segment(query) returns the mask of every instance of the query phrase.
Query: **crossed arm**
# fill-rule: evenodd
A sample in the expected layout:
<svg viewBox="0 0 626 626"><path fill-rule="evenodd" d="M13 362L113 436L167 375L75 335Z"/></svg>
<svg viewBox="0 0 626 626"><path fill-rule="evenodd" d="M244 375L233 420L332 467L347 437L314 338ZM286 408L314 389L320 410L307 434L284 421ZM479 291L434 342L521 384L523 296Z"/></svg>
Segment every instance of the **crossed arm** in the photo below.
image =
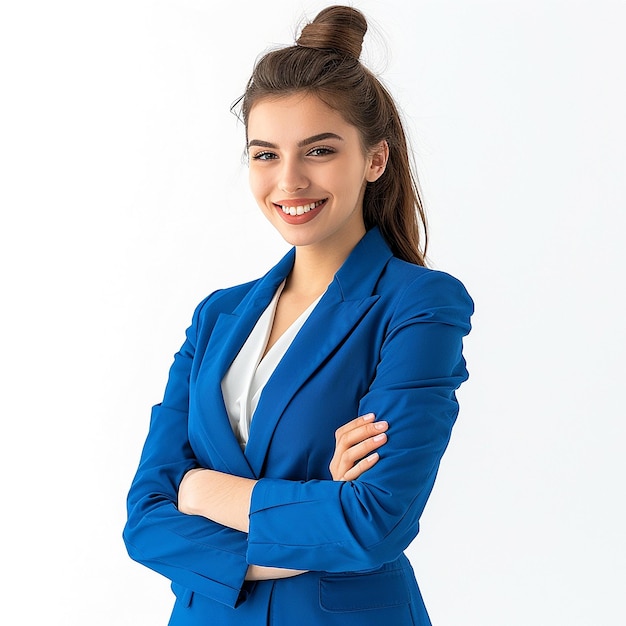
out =
<svg viewBox="0 0 626 626"><path fill-rule="evenodd" d="M190 515L200 515L220 524L242 532L248 532L250 505L255 480L244 478L207 469L192 469L185 474L178 489L178 508L180 512ZM335 434L336 441L334 454L329 467L334 481L353 481L376 464L380 460L376 450L386 443L388 424L384 421L375 421L375 416L371 413L355 419L338 429ZM249 565L246 580L258 580L290 577L304 572L297 570L283 569Z"/></svg>

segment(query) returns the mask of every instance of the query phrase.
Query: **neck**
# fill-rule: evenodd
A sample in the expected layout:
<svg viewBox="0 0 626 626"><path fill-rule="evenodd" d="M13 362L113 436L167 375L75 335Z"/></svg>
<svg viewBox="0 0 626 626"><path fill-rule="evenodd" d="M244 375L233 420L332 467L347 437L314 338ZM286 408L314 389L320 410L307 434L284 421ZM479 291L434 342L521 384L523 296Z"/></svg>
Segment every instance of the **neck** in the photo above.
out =
<svg viewBox="0 0 626 626"><path fill-rule="evenodd" d="M316 297L324 292L333 279L336 273L364 234L365 230L353 241L342 241L340 245L325 246L320 244L308 246L300 246L296 248L296 255L293 268L287 280L285 288L292 292Z"/></svg>

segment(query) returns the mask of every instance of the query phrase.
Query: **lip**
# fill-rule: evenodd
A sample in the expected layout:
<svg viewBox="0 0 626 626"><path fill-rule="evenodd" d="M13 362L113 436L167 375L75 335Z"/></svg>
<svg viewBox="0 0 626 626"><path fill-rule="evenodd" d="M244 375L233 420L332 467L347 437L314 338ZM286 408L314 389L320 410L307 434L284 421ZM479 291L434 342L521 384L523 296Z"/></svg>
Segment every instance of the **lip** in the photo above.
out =
<svg viewBox="0 0 626 626"><path fill-rule="evenodd" d="M306 223L314 219L326 205L328 199L326 198L321 199L305 198L299 198L295 199L283 200L273 203L276 210L279 215L287 224L298 225ZM283 212L282 207L297 207L315 203L318 202L322 202L320 205L300 215L293 215Z"/></svg>

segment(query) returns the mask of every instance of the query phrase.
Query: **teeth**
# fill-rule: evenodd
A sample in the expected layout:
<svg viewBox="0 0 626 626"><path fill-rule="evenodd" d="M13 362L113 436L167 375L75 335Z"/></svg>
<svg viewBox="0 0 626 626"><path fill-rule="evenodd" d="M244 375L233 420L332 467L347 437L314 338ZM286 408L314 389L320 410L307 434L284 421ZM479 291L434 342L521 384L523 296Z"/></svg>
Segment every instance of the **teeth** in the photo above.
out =
<svg viewBox="0 0 626 626"><path fill-rule="evenodd" d="M300 206L293 207L283 206L281 204L281 208L284 213L294 216L297 215L301 215L308 212L324 203L325 200L321 200L316 202Z"/></svg>

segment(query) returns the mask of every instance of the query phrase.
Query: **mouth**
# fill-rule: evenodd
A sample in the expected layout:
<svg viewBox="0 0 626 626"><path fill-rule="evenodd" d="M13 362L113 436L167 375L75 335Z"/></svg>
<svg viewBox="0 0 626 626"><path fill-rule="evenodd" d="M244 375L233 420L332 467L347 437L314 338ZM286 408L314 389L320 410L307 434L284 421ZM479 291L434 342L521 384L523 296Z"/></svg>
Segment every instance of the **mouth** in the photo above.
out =
<svg viewBox="0 0 626 626"><path fill-rule="evenodd" d="M324 199L298 205L292 205L274 204L279 209L286 215L295 216L299 216L308 213L317 209L327 202L327 198Z"/></svg>

